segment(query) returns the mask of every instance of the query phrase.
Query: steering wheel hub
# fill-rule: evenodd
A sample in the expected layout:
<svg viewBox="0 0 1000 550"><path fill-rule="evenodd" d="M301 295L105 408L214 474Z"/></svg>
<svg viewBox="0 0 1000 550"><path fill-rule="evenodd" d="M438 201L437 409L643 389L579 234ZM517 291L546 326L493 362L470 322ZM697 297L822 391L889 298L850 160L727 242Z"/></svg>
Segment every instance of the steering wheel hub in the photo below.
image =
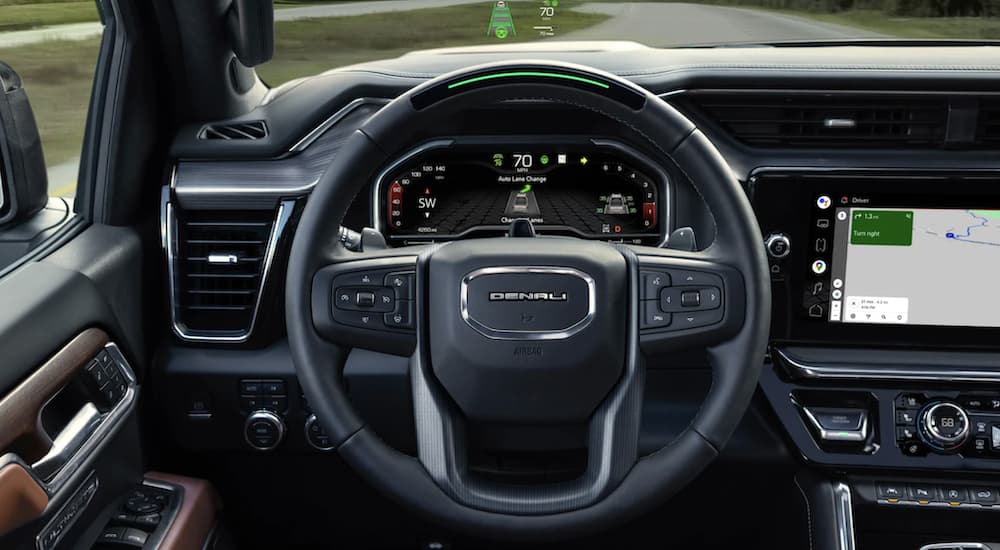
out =
<svg viewBox="0 0 1000 550"><path fill-rule="evenodd" d="M429 361L436 376L469 420L495 422L562 422L586 420L619 378L625 359L629 283L626 261L619 250L604 243L563 238L538 237L529 239L485 239L453 242L432 252L427 259L427 280L435 282L427 287Z"/></svg>

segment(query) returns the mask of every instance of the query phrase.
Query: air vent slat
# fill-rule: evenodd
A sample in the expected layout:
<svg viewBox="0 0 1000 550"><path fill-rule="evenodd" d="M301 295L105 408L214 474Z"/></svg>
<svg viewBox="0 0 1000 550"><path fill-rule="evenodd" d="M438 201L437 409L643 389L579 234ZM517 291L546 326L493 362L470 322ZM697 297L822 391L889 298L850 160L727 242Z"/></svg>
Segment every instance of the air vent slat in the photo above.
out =
<svg viewBox="0 0 1000 550"><path fill-rule="evenodd" d="M177 260L174 267L177 271L177 295L180 320L188 331L210 334L217 333L236 334L249 332L258 300L269 238L274 220L274 212L236 212L193 212L180 215L177 225Z"/></svg>
<svg viewBox="0 0 1000 550"><path fill-rule="evenodd" d="M262 120L244 122L234 123L217 123L206 125L199 134L199 139L208 140L258 140L268 136L268 131L266 123Z"/></svg>
<svg viewBox="0 0 1000 550"><path fill-rule="evenodd" d="M695 92L680 103L681 108L698 112L714 120L737 139L750 145L765 147L829 147L833 148L890 147L944 148L949 105L948 98L906 95L892 96L883 95L807 93L797 94L747 92L743 93Z"/></svg>

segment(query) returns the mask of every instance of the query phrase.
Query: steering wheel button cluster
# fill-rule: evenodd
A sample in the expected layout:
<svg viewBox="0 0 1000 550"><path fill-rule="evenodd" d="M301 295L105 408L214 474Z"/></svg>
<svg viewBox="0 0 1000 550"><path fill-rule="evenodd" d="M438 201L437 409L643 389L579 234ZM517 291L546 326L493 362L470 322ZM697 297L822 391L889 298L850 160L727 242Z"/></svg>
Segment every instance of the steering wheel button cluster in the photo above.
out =
<svg viewBox="0 0 1000 550"><path fill-rule="evenodd" d="M350 272L337 275L333 282L333 319L343 325L368 329L412 329L414 312L414 271L400 271L396 270L384 269Z"/></svg>

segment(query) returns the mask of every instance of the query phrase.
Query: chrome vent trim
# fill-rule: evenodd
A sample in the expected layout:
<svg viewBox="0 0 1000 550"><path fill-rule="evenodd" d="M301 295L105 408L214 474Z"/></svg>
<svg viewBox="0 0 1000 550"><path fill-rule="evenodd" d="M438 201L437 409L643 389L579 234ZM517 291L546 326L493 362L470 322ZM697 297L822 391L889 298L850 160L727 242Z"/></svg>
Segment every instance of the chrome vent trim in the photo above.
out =
<svg viewBox="0 0 1000 550"><path fill-rule="evenodd" d="M267 137L268 133L268 128L266 122L262 120L253 120L244 122L214 123L203 126L198 135L198 139L205 140L258 140Z"/></svg>
<svg viewBox="0 0 1000 550"><path fill-rule="evenodd" d="M167 258L172 327L175 334L183 340L191 342L240 343L247 341L252 335L260 313L261 304L269 281L278 244L287 227L295 206L295 200L285 200L281 201L271 221L264 247L262 257L251 259L260 264L254 296L247 326L232 330L220 330L193 329L185 324L183 293L187 287L181 283L182 271L178 262L189 260L181 257L180 231L177 212L171 198L171 189L165 186L162 196L161 214L163 218L161 225L162 239ZM239 265L227 263L226 266Z"/></svg>

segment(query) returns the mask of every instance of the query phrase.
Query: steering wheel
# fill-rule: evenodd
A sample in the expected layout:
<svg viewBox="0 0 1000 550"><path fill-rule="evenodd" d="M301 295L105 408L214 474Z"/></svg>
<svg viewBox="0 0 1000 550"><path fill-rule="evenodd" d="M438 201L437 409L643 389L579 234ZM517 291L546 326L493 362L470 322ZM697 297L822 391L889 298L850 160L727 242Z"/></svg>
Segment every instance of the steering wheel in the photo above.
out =
<svg viewBox="0 0 1000 550"><path fill-rule="evenodd" d="M769 272L756 220L746 195L717 149L687 118L653 94L614 75L588 67L550 62L521 61L482 65L443 75L413 89L386 105L348 138L314 189L301 216L289 258L286 287L287 330L294 363L306 397L344 460L380 491L448 527L482 536L535 541L584 535L619 524L667 500L698 475L721 451L748 407L763 361L771 310ZM352 198L393 158L414 147L417 135L441 120L487 104L549 101L590 110L617 122L635 142L688 177L713 213L717 230L710 247L697 253L559 237L493 238L357 253L344 249L336 235ZM587 465L576 480L524 485L483 478L467 468L468 426L479 421L517 425L579 423L587 426ZM389 447L357 416L340 375L351 347L401 354L411 350L410 371L418 452L416 458ZM685 348L706 349L714 381L695 419L673 442L652 454L640 457L638 444L646 358ZM669 328L644 329L639 321L665 285L716 290L717 307L706 314L676 314ZM369 314L337 310L338 290L371 288L376 296L395 301L398 315ZM546 290L541 299L521 300L523 292Z"/></svg>

